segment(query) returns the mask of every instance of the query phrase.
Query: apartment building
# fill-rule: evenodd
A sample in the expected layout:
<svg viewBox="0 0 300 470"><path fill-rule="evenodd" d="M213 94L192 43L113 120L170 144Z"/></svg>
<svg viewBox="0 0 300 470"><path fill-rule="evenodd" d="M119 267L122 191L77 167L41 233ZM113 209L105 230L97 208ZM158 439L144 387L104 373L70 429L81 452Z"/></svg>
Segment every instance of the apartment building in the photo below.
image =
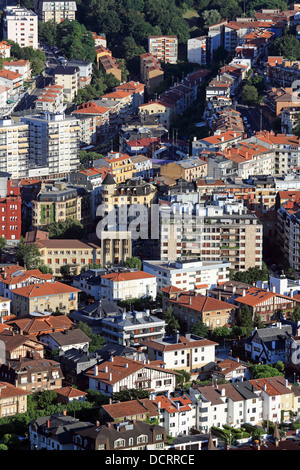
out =
<svg viewBox="0 0 300 470"><path fill-rule="evenodd" d="M128 389L147 390L157 392L174 392L176 385L176 372L165 368L161 365L153 364L149 361L139 361L131 359L127 357L111 356L110 360L95 366L91 369L87 370L84 374L88 377L89 383L89 388L112 397L114 393Z"/></svg>
<svg viewBox="0 0 300 470"><path fill-rule="evenodd" d="M217 343L192 334L188 334L182 336L177 332L173 337L155 338L151 340L145 341L141 345L147 347L147 354L150 361L161 361L167 366L165 367L176 371L183 370L191 374L198 376L200 372L206 365L215 361L215 349Z"/></svg>
<svg viewBox="0 0 300 470"><path fill-rule="evenodd" d="M15 42L21 47L31 47L37 50L38 46L38 16L32 11L22 7L18 6L6 6L3 23L3 39L10 40Z"/></svg>
<svg viewBox="0 0 300 470"><path fill-rule="evenodd" d="M177 64L178 48L178 41L177 36L148 36L148 52L158 59L158 60L166 63Z"/></svg>
<svg viewBox="0 0 300 470"><path fill-rule="evenodd" d="M165 333L165 321L155 316L150 314L150 311L140 312L135 311L131 312L124 312L120 315L108 316L102 319L101 324L101 335L110 343L115 343L130 347L131 346L136 347L143 344L146 340L158 340L164 337Z"/></svg>
<svg viewBox="0 0 300 470"><path fill-rule="evenodd" d="M42 174L37 170L40 170L48 176L57 177L67 176L71 171L76 171L79 165L78 151L80 135L80 127L79 120L72 116L67 116L63 113L60 114L45 112L32 116L26 116L21 118L21 122L28 126L29 136L29 155L32 171L36 170L36 177Z"/></svg>
<svg viewBox="0 0 300 470"><path fill-rule="evenodd" d="M30 393L7 382L3 380L0 384L0 388L1 392L0 397L0 418L10 417L15 415L25 413L27 412L27 397Z"/></svg>
<svg viewBox="0 0 300 470"><path fill-rule="evenodd" d="M78 92L79 86L79 67L74 67L68 66L70 67L57 66L54 71L54 82L56 85L63 86L64 92L64 97L67 102L73 102Z"/></svg>
<svg viewBox="0 0 300 470"><path fill-rule="evenodd" d="M3 68L0 72L0 85L4 87L8 88L9 97L10 96L16 95L22 89L24 80L22 75L19 73L9 70Z"/></svg>
<svg viewBox="0 0 300 470"><path fill-rule="evenodd" d="M272 114L276 116L280 116L283 108L288 108L293 107L291 108L299 107L299 103L295 99L294 92L292 87L283 87L275 88L273 87L265 92L265 96L264 101L269 110Z"/></svg>
<svg viewBox="0 0 300 470"><path fill-rule="evenodd" d="M210 61L211 45L209 36L199 36L194 38L189 39L187 43L187 56L188 62L197 64L202 65L207 65Z"/></svg>
<svg viewBox="0 0 300 470"><path fill-rule="evenodd" d="M17 122L10 119L2 119L0 122L0 171L10 174L12 179L16 179L26 177L28 176L29 160L29 130L28 125L22 122Z"/></svg>
<svg viewBox="0 0 300 470"><path fill-rule="evenodd" d="M290 267L296 270L300 269L299 235L300 226L299 213L299 200L295 198L291 199L281 204L281 207L277 211L277 225L278 243L278 247L285 258L289 263Z"/></svg>
<svg viewBox="0 0 300 470"><path fill-rule="evenodd" d="M120 66L115 58L114 58L109 50L103 50L102 46L100 46L96 48L96 49L98 68L105 74L110 74L114 75L117 80L122 81L122 71ZM100 49L100 54L99 52Z"/></svg>
<svg viewBox="0 0 300 470"><path fill-rule="evenodd" d="M142 271L136 271L128 272L117 272L101 275L100 294L100 298L106 298L112 301L132 299L134 298L151 297L155 300L157 293L157 285L156 276Z"/></svg>
<svg viewBox="0 0 300 470"><path fill-rule="evenodd" d="M42 229L47 227L47 225L53 222L64 222L68 219L79 220L85 228L91 224L90 195L82 188L77 188L70 186L65 183L55 183L55 185L48 185L42 182L41 188L37 196L32 202L32 226L35 228Z"/></svg>
<svg viewBox="0 0 300 470"><path fill-rule="evenodd" d="M0 237L4 237L6 240L8 245L12 245L19 242L21 235L21 208L22 202L20 192L20 180L12 180L10 173L0 172L0 216L1 220L0 231Z"/></svg>
<svg viewBox="0 0 300 470"><path fill-rule="evenodd" d="M174 261L170 260L164 262L159 260L143 261L143 270L148 273L156 276L158 290L165 287L173 286L179 289L191 290L195 290L200 293L205 294L207 289L210 289L229 280L229 275L231 264L228 262L208 262L196 260L181 260L183 259Z"/></svg>
<svg viewBox="0 0 300 470"><path fill-rule="evenodd" d="M31 77L31 65L29 60L19 60L5 61L4 59L3 64L3 68L19 74L23 76L23 80L29 80Z"/></svg>
<svg viewBox="0 0 300 470"><path fill-rule="evenodd" d="M96 232L100 240L101 254L101 265L103 266L124 264L127 258L132 256L132 236L130 231L122 230L100 230Z"/></svg>
<svg viewBox="0 0 300 470"><path fill-rule="evenodd" d="M33 285L29 285L12 290L13 298L12 302L13 306L13 313L18 317L28 316L31 312L48 311L53 312L60 311L66 314L78 308L78 294L80 290L62 283L56 281Z"/></svg>
<svg viewBox="0 0 300 470"><path fill-rule="evenodd" d="M110 168L113 176L113 179L109 175L106 177L114 182L110 184L120 183L124 183L126 181L131 179L135 174L135 167L131 160L130 156L126 154L118 152L110 151L104 159L104 162L102 162L104 164ZM101 160L93 162L95 167L100 167L101 165Z"/></svg>
<svg viewBox="0 0 300 470"><path fill-rule="evenodd" d="M65 1L55 0L50 2L47 0L35 0L34 5L34 10L38 16L38 20L44 23L50 21L57 23L61 23L64 19L72 21L75 20L75 17L77 9L76 1L72 0L63 0Z"/></svg>
<svg viewBox="0 0 300 470"><path fill-rule="evenodd" d="M205 177L207 174L207 162L203 159L197 156L190 157L184 158L182 160L168 163L164 164L161 168L160 174L163 176L169 176L169 177L177 180L181 178L186 181L195 181L196 179Z"/></svg>
<svg viewBox="0 0 300 470"><path fill-rule="evenodd" d="M231 148L232 146L236 144L243 139L244 135L242 132L238 132L229 130L228 131L205 138L197 140L196 136L192 142L192 155L199 155L203 149L204 150L216 152L223 151L227 148Z"/></svg>
<svg viewBox="0 0 300 470"><path fill-rule="evenodd" d="M168 435L174 437L189 435L194 425L195 421L194 417L196 405L192 401L190 397L186 394L178 397L171 397L169 393L168 396L164 395L156 396L153 400L157 407L160 415L160 424L164 426Z"/></svg>
<svg viewBox="0 0 300 470"><path fill-rule="evenodd" d="M79 70L79 88L83 88L91 83L93 70L93 66L92 62L78 60L72 59L74 60L69 60L66 65L68 67L77 67Z"/></svg>
<svg viewBox="0 0 300 470"><path fill-rule="evenodd" d="M9 265L11 266L2 268L0 275L0 292L2 297L8 301L11 302L13 298L12 290L29 285L34 284L32 283L38 284L46 282L51 282L54 280L52 274L45 274L41 273L38 269L30 270L26 270L25 268L18 265Z"/></svg>
<svg viewBox="0 0 300 470"><path fill-rule="evenodd" d="M88 102L78 106L76 110L72 111L72 115L76 117L79 121L80 129L80 142L87 144L93 144L102 143L106 141L109 135L110 127L110 115L109 108L102 106L100 106L93 102Z"/></svg>
<svg viewBox="0 0 300 470"><path fill-rule="evenodd" d="M300 61L293 61L284 59L283 56L269 56L266 65L267 78L270 83L274 86L279 87L292 87L294 82L300 78Z"/></svg>
<svg viewBox="0 0 300 470"><path fill-rule="evenodd" d="M231 269L245 271L251 266L262 267L262 238L263 232L262 225L255 215L245 208L242 201L238 201L233 197L223 198L219 195L214 195L209 203L179 202L173 203L169 206L165 204L160 206L160 255L162 261L175 260L184 257L184 259L193 259L201 257L202 261L226 261L231 263Z"/></svg>
<svg viewBox="0 0 300 470"><path fill-rule="evenodd" d="M160 61L153 55L149 53L145 53L140 56L140 75L142 83L144 83L147 90L150 95L154 93L155 89L163 82L164 78L164 72L161 67Z"/></svg>
<svg viewBox="0 0 300 470"><path fill-rule="evenodd" d="M144 95L145 85L146 84L135 81L132 80L130 81L122 84L114 88L114 91L118 91L129 92L132 96L132 112L137 112L140 105L144 103Z"/></svg>

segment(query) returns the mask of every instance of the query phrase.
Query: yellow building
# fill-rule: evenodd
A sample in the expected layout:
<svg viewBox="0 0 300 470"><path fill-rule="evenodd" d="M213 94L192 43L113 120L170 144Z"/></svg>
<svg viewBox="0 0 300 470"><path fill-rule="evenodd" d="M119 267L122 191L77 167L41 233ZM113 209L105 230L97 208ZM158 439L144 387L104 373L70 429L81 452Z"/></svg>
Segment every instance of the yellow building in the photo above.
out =
<svg viewBox="0 0 300 470"><path fill-rule="evenodd" d="M169 128L173 117L173 109L172 105L162 101L158 100L154 101L147 103L140 105L138 110L140 119L142 123L147 123L149 122L162 124L164 127Z"/></svg>
<svg viewBox="0 0 300 470"><path fill-rule="evenodd" d="M27 412L27 397L30 392L28 392L7 382L0 381L0 418L9 416L13 416L16 414L23 413Z"/></svg>
<svg viewBox="0 0 300 470"><path fill-rule="evenodd" d="M117 152L109 152L105 159L112 171L113 176L117 184L127 181L134 177L136 172L135 165L133 164L129 155Z"/></svg>

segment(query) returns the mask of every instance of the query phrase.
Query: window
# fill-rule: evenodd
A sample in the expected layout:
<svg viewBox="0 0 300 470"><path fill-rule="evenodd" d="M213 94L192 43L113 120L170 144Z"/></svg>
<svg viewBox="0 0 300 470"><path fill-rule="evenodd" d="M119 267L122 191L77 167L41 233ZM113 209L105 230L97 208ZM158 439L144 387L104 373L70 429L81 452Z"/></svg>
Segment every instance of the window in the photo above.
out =
<svg viewBox="0 0 300 470"><path fill-rule="evenodd" d="M125 445L125 440L123 439L119 439L115 441L114 444L114 448L124 447Z"/></svg>
<svg viewBox="0 0 300 470"><path fill-rule="evenodd" d="M137 438L137 442L138 444L143 443L147 443L148 441L148 436L144 435L142 435Z"/></svg>

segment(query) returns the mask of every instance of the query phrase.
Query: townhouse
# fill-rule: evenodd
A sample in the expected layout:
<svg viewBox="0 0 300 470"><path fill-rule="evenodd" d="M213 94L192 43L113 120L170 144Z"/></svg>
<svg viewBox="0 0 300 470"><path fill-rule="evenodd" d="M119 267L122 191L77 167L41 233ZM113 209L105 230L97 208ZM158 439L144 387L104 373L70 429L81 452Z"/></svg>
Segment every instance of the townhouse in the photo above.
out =
<svg viewBox="0 0 300 470"><path fill-rule="evenodd" d="M96 49L98 68L105 74L112 74L120 83L122 80L122 71L120 66L117 61L112 55L111 51L110 51L106 49L99 45Z"/></svg>
<svg viewBox="0 0 300 470"><path fill-rule="evenodd" d="M150 95L154 92L157 87L163 82L164 78L164 71L163 71L159 60L153 55L149 53L145 53L140 56L140 75L142 83L144 83L147 90Z"/></svg>
<svg viewBox="0 0 300 470"><path fill-rule="evenodd" d="M152 399L147 398L145 399L141 399L133 400L117 403L108 404L101 407L100 412L100 418L106 421L114 422L118 421L135 420L145 421L147 419L150 421L155 421L159 418L159 414L158 409L156 405Z"/></svg>
<svg viewBox="0 0 300 470"><path fill-rule="evenodd" d="M142 271L136 271L132 272L117 272L101 275L100 294L100 298L106 298L111 301L124 300L136 298L150 297L155 300L157 293L157 285L156 276Z"/></svg>
<svg viewBox="0 0 300 470"><path fill-rule="evenodd" d="M142 342L142 346L147 348L147 355L150 361L160 360L165 364L167 368L177 371L184 370L191 374L198 376L200 372L206 365L215 362L215 349L217 343L188 333L184 336L180 336L178 332L172 337L165 337L161 339L154 339Z"/></svg>
<svg viewBox="0 0 300 470"><path fill-rule="evenodd" d="M174 391L176 386L176 372L165 368L162 362L152 364L152 362L132 360L127 357L111 356L110 360L96 366L84 372L90 382L88 388L95 390L112 397L114 393L134 388L138 390L142 389L151 391L160 392Z"/></svg>
<svg viewBox="0 0 300 470"><path fill-rule="evenodd" d="M222 361L218 362L215 366L212 367L212 379L218 381L224 380L232 383L241 382L250 379L250 372L247 364L240 361L239 358L235 359L235 358L227 358Z"/></svg>
<svg viewBox="0 0 300 470"><path fill-rule="evenodd" d="M44 348L43 344L34 337L24 336L20 334L15 333L15 331L10 329L6 329L0 333L0 338L1 342L5 345L5 362L7 363L12 360L20 359L21 358L32 357L33 353L38 358L44 358Z"/></svg>

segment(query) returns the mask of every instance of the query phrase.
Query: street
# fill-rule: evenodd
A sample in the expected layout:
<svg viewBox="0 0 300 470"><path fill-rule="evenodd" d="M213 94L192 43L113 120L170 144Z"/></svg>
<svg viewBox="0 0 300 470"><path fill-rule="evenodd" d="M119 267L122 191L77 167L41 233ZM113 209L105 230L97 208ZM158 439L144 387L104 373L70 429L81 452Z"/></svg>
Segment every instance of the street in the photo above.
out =
<svg viewBox="0 0 300 470"><path fill-rule="evenodd" d="M241 113L242 117L247 119L249 126L249 131L252 130L252 132L257 132L263 129L268 131L272 130L272 126L270 120L267 116L266 110L261 106L261 113L258 108L240 104L237 104L236 109ZM251 132L248 133L251 134Z"/></svg>

